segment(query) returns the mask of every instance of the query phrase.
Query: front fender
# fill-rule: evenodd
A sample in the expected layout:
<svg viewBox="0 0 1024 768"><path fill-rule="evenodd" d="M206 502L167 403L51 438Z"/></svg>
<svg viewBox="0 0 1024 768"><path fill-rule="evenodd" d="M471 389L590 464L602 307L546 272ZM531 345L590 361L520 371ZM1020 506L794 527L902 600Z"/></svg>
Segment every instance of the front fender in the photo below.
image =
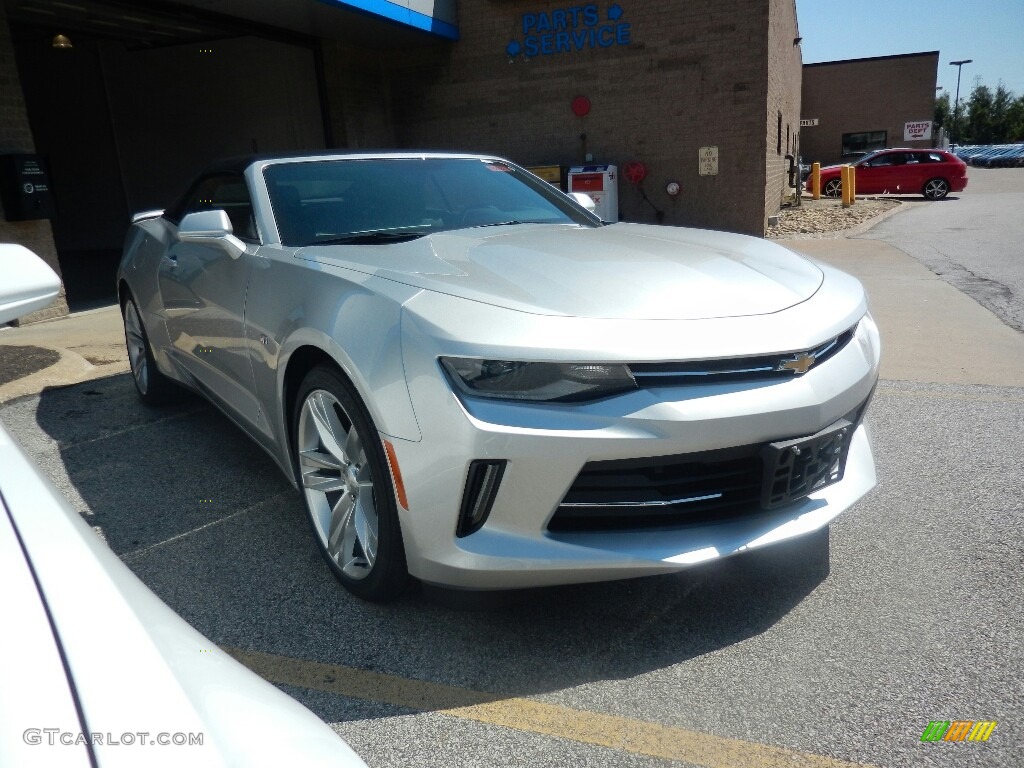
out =
<svg viewBox="0 0 1024 768"><path fill-rule="evenodd" d="M419 442L420 432L408 391L402 358L400 322L402 305L415 290L391 281L294 257L294 253L263 246L264 262L253 271L246 303L246 325L252 357L256 392L262 406L259 426L263 439L273 446L280 465L290 467L287 426L288 412L285 402L288 372L297 351L312 347L325 355L348 377L365 404L378 430L393 437Z"/></svg>

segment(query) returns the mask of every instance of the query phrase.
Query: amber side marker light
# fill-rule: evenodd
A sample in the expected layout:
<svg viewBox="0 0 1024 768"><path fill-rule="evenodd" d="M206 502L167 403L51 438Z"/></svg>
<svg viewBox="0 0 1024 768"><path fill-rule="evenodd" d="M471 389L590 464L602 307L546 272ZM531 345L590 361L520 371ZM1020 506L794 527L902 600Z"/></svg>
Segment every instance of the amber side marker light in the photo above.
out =
<svg viewBox="0 0 1024 768"><path fill-rule="evenodd" d="M398 501L402 508L409 512L409 507L404 484L393 445L388 439L381 438L387 457L390 470Z"/></svg>

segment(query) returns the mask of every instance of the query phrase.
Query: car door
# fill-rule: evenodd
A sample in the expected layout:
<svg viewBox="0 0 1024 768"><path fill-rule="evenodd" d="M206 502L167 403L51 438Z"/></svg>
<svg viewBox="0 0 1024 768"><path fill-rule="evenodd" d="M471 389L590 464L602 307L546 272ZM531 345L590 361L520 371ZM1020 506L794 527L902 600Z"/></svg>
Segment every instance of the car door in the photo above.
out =
<svg viewBox="0 0 1024 768"><path fill-rule="evenodd" d="M878 154L869 156L859 163L856 169L856 190L858 194L866 194L895 193L898 184L895 179L895 170L898 160L902 160L902 153L888 152L883 152Z"/></svg>
<svg viewBox="0 0 1024 768"><path fill-rule="evenodd" d="M905 152L906 162L903 167L900 180L902 193L920 193L923 189L925 183L931 176L930 172L934 170L928 152Z"/></svg>
<svg viewBox="0 0 1024 768"><path fill-rule="evenodd" d="M253 247L236 260L215 243L184 242L173 238L159 268L159 285L172 358L197 388L246 424L255 424L259 407L253 389L253 376L246 343L244 323L244 306L247 287L259 244L259 237L253 217L251 198L244 179L240 174L219 174L203 179L195 185L184 207L177 212L182 218L189 213L207 210L225 210L231 220L235 236Z"/></svg>

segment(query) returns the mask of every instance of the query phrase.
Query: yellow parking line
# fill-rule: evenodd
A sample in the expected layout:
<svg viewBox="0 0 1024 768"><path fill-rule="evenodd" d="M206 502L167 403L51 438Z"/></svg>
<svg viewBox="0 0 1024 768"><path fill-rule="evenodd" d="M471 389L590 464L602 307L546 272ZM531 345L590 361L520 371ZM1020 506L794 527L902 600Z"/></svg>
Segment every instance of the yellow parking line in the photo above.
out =
<svg viewBox="0 0 1024 768"><path fill-rule="evenodd" d="M708 768L851 768L864 765L809 753L605 714L583 711L522 698L513 698L358 669L233 648L222 649L264 678L274 683L324 691L416 710L435 711L454 717L665 759L686 762Z"/></svg>

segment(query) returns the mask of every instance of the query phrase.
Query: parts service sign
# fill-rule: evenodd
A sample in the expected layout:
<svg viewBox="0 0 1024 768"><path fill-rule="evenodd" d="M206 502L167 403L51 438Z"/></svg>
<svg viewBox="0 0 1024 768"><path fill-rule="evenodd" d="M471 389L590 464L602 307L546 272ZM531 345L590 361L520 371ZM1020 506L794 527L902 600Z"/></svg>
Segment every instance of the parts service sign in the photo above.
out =
<svg viewBox="0 0 1024 768"><path fill-rule="evenodd" d="M904 140L930 140L932 137L932 121L929 120L925 121L909 122L905 123L904 136Z"/></svg>
<svg viewBox="0 0 1024 768"><path fill-rule="evenodd" d="M631 24L624 19L625 11L617 2L602 8L597 2L553 10L522 13L516 36L507 45L506 52L510 59L522 55L528 58L570 53L587 49L597 49L631 44Z"/></svg>

